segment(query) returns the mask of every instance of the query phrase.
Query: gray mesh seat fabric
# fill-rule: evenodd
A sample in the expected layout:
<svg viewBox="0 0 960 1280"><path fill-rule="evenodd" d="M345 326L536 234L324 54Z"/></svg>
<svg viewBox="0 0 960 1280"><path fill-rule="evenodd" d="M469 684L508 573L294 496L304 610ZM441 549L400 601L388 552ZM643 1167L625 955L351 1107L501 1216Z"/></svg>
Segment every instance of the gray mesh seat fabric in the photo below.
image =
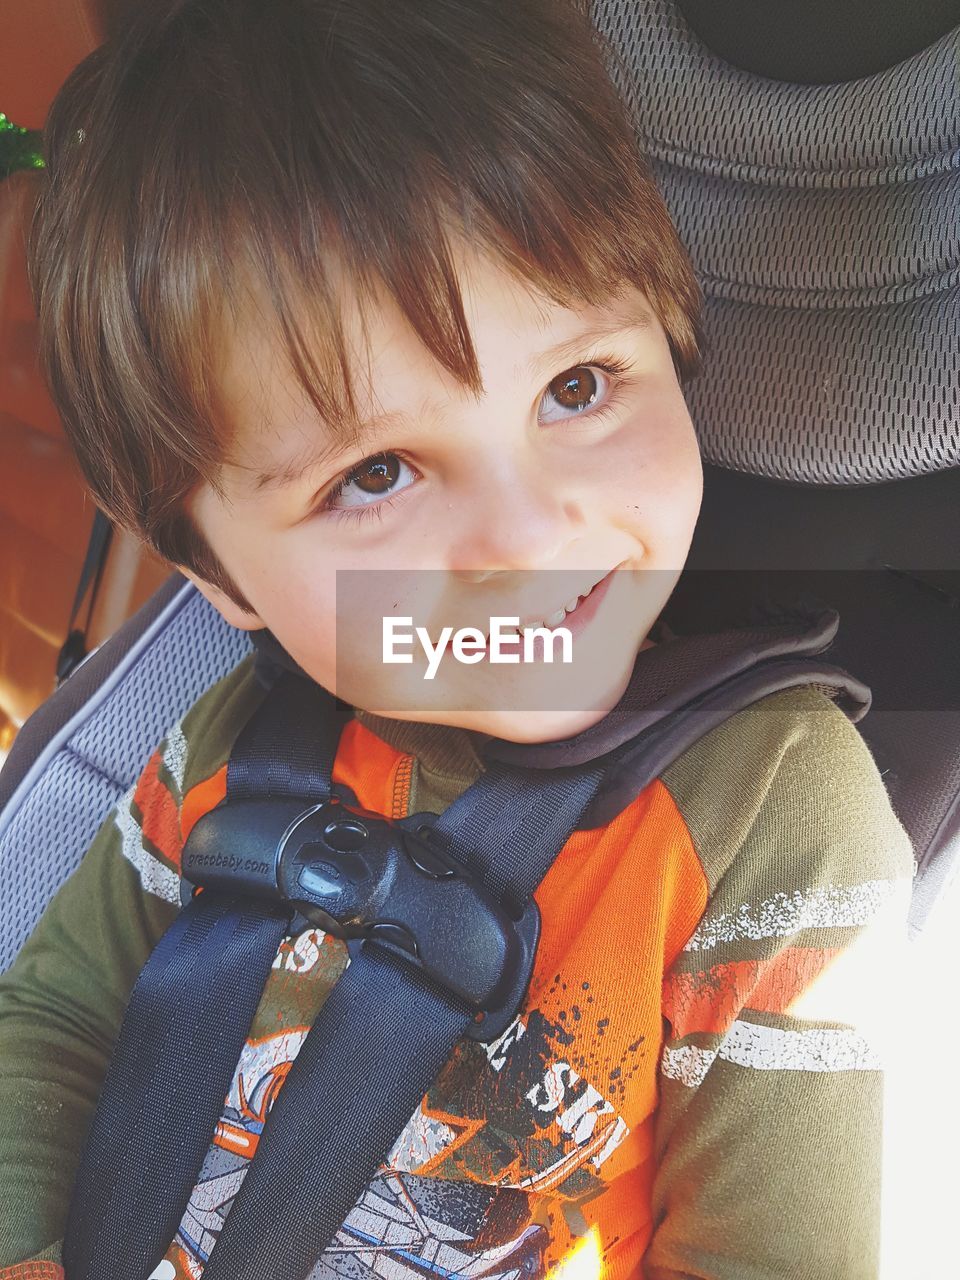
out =
<svg viewBox="0 0 960 1280"><path fill-rule="evenodd" d="M691 408L707 463L704 508L676 601L677 618L707 627L744 598L812 590L840 611L842 636L831 657L873 686L875 702L863 727L918 856L917 923L921 921L960 847L960 544L960 371L958 365L960 98L956 72L960 30L896 68L847 85L794 86L739 71L713 56L689 29L672 0L596 0L594 17L624 54L619 74L653 160L656 175L699 271L706 297L707 364L689 392ZM0 875L19 888L0 902L0 967L9 963L59 883L73 868L111 807L134 782L146 757L195 699L249 651L247 635L231 630L183 579L173 578L144 611L87 662L23 728L0 778Z"/></svg>
<svg viewBox="0 0 960 1280"><path fill-rule="evenodd" d="M706 458L720 465L762 476L820 484L860 484L924 474L960 465L960 186L960 27L901 64L863 79L834 84L793 85L740 70L714 55L688 25L673 0L596 0L596 22L622 53L619 86L634 112L658 182L695 264L705 292L709 371L691 387L691 405Z"/></svg>
<svg viewBox="0 0 960 1280"><path fill-rule="evenodd" d="M0 873L16 892L0 897L0 972L9 965L59 885L74 868L112 807L135 781L156 745L203 691L238 663L251 648L247 635L230 627L181 575L174 575L141 613L87 661L28 722L17 739L21 744L0 776Z"/></svg>

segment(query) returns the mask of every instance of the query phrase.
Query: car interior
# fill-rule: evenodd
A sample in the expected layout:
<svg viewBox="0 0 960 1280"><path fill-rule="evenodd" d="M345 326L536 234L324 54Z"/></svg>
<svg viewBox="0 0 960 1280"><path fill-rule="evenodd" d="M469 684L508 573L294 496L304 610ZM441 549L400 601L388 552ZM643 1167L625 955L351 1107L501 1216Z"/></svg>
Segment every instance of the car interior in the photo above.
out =
<svg viewBox="0 0 960 1280"><path fill-rule="evenodd" d="M837 609L841 625L828 658L870 686L873 706L859 725L914 848L916 864L911 920L922 1014L944 1005L946 943L960 898L960 438L960 1L826 0L790 4L751 0L591 0L591 15L616 52L615 78L634 115L655 177L692 258L705 296L703 368L686 392L704 458L704 501L691 553L667 615L675 632L720 630L759 609L789 609L797 599ZM0 457L0 708L6 716L9 755L0 775L0 875L18 889L0 900L0 971L10 964L48 902L168 728L251 648L248 635L230 628L187 581L119 536L90 539L93 514L32 359L33 318L22 265L22 237L32 177L24 171L0 181ZM891 1181L891 1275L945 1274L933 1223L948 1197L934 1163L958 1133L955 1104L946 1119L917 1080L919 1053L905 1065L891 1109L899 1108L897 1175ZM118 0L37 0L14 15L0 63L0 111L35 129L64 75L110 30L122 7ZM69 632L81 630L72 671L54 692L58 656ZM930 1047L925 1023L923 1060L945 1065L957 1048L949 1029ZM97 602L81 628L74 597L86 561L81 598Z"/></svg>

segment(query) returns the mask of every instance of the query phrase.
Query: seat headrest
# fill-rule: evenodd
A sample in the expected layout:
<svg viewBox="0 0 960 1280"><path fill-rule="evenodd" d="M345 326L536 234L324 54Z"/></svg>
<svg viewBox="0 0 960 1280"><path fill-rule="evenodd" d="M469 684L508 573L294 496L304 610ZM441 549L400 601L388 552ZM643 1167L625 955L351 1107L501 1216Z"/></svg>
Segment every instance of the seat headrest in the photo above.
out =
<svg viewBox="0 0 960 1280"><path fill-rule="evenodd" d="M691 30L674 0L597 0L595 21L623 58L614 72L637 121L662 192L694 261L705 295L705 368L687 392L705 458L722 466L775 478L824 484L862 484L937 471L960 464L960 27L907 60L869 77L835 84L797 85L754 75L722 60Z"/></svg>
<svg viewBox="0 0 960 1280"><path fill-rule="evenodd" d="M866 77L904 61L933 43L960 22L960 7L955 0L912 0L908 7L900 0L805 0L801 3L772 3L768 0L676 0L687 22L712 50L729 63L762 76L805 84L823 84Z"/></svg>

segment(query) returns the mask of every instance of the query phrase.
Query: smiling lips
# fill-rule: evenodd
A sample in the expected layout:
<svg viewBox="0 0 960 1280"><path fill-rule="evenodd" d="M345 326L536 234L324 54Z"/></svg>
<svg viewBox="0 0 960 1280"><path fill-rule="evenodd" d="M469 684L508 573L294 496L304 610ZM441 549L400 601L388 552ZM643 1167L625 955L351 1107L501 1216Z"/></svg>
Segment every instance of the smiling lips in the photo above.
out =
<svg viewBox="0 0 960 1280"><path fill-rule="evenodd" d="M528 631L543 627L552 629L561 625L566 617L578 609L600 584L604 582L619 566L615 566L593 580L590 586L581 593L572 597L562 606L545 617L537 618L530 616L520 620L515 629L518 638ZM492 614L491 617L513 617L518 615L506 611ZM504 627L499 631L502 638L509 639L512 632ZM483 634L485 644L489 649L490 639L490 627ZM439 643L431 635L431 643ZM482 630L477 626L476 631Z"/></svg>
<svg viewBox="0 0 960 1280"><path fill-rule="evenodd" d="M558 609L544 618L540 619L529 618L521 620L518 626L518 634L541 627L554 628L560 626L567 615L573 613L601 582L605 580L614 570L610 570L594 580L592 584L583 593L576 595ZM490 637L488 630L484 638L488 645ZM513 616L512 614L497 616Z"/></svg>

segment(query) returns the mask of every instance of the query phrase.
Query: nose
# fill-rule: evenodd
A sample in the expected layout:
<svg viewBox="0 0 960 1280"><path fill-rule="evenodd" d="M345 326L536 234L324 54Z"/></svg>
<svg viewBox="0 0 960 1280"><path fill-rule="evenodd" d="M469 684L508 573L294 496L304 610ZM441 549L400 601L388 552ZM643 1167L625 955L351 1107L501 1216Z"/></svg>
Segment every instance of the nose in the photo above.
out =
<svg viewBox="0 0 960 1280"><path fill-rule="evenodd" d="M586 523L580 502L556 476L529 466L491 469L450 500L449 569L462 581L475 584L503 571L541 569L565 563L564 549L581 536Z"/></svg>

